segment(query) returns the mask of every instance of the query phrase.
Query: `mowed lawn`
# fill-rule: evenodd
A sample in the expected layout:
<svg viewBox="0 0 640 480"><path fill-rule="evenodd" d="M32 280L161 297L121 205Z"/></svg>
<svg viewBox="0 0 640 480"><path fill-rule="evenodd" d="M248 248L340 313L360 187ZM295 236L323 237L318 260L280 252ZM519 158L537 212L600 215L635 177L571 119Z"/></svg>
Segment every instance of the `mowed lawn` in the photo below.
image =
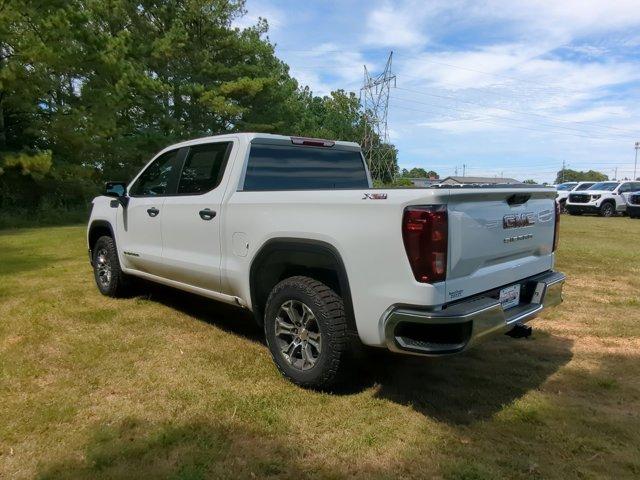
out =
<svg viewBox="0 0 640 480"><path fill-rule="evenodd" d="M640 478L640 220L562 216L558 268L568 274L564 304L535 321L533 338L516 340L504 336L455 358L430 359L382 354L372 355L350 389L334 394L305 391L280 378L251 318L241 311L159 286L147 286L136 298L117 300L102 297L95 288L86 252L83 226L0 231L0 478L92 479L97 478L416 478L473 479L514 478Z"/></svg>

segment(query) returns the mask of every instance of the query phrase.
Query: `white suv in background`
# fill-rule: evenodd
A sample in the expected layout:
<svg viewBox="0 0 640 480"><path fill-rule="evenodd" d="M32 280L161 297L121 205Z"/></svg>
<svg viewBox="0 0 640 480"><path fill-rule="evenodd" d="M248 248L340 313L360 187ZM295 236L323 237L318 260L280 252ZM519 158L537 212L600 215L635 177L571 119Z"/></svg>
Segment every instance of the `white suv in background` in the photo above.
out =
<svg viewBox="0 0 640 480"><path fill-rule="evenodd" d="M598 182L586 190L571 192L565 205L565 209L572 215L580 215L584 213L595 213L606 218L626 211L627 206L622 194L638 190L640 190L640 182L628 181L621 182L613 181L606 181L604 182Z"/></svg>
<svg viewBox="0 0 640 480"><path fill-rule="evenodd" d="M592 186L597 182L565 182L557 186L557 194L556 201L560 208L560 210L563 214L565 211L565 205L570 192L575 191L579 191L586 190Z"/></svg>

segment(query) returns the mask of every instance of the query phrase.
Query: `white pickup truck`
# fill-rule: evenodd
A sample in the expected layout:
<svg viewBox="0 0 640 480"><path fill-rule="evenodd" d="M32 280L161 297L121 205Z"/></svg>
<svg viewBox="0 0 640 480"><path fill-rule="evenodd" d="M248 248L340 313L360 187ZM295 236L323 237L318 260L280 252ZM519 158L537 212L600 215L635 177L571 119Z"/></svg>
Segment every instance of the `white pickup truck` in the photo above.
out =
<svg viewBox="0 0 640 480"><path fill-rule="evenodd" d="M553 270L559 228L554 189L527 185L460 188L374 189L359 146L353 143L264 134L241 133L196 139L170 146L154 157L130 183L108 182L104 195L94 199L87 234L89 253L99 291L108 296L126 295L133 275L251 310L265 332L266 342L281 373L304 387L329 388L349 370L353 341L406 353L436 356L457 353L494 334L531 331L523 324L548 307L561 303L564 275Z"/></svg>

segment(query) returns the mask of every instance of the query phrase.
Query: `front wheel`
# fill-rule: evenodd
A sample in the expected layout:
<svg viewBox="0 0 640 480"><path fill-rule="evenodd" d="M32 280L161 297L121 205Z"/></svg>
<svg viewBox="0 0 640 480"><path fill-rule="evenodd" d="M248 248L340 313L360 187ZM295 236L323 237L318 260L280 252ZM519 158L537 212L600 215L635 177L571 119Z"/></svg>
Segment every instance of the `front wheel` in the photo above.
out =
<svg viewBox="0 0 640 480"><path fill-rule="evenodd" d="M93 261L94 277L98 288L103 295L114 297L122 297L127 295L130 291L130 279L121 269L118 258L116 246L114 240L109 236L102 236L96 242L93 249Z"/></svg>
<svg viewBox="0 0 640 480"><path fill-rule="evenodd" d="M281 374L296 384L307 388L328 389L340 382L347 367L345 355L348 343L347 324L342 298L326 285L312 278L301 276L295 276L282 281L274 287L267 301L264 323L266 341L274 361Z"/></svg>
<svg viewBox="0 0 640 480"><path fill-rule="evenodd" d="M606 203L603 203L600 209L600 216L605 217L612 217L615 213L615 208L613 204L609 202L604 202Z"/></svg>

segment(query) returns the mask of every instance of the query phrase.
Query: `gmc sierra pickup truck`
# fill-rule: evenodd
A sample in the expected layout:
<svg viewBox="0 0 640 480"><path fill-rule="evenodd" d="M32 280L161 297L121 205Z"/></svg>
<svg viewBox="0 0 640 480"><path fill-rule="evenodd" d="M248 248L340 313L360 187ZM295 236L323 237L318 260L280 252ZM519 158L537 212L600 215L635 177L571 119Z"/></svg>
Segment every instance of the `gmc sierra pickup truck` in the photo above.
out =
<svg viewBox="0 0 640 480"><path fill-rule="evenodd" d="M132 276L140 277L251 310L262 327L274 362L283 375L301 386L328 389L348 371L354 342L406 353L436 356L458 353L495 334L530 330L524 323L562 300L564 274L554 271L554 254L558 237L556 189L526 185L461 188L374 189L360 147L354 143L264 134L240 133L203 138L172 145L155 156L130 183L108 182L104 194L94 199L87 232L88 250L97 286L102 294L117 297L127 294Z"/></svg>

